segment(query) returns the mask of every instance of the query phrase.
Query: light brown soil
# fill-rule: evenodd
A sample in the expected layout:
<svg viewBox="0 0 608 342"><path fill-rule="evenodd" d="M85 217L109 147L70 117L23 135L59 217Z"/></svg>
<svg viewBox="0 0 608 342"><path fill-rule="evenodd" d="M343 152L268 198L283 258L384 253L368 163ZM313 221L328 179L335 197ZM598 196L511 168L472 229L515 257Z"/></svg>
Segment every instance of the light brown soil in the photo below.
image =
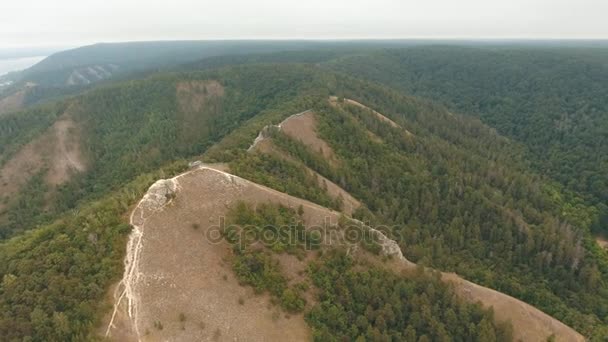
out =
<svg viewBox="0 0 608 342"><path fill-rule="evenodd" d="M472 302L480 301L486 307L493 307L495 318L499 321L511 321L514 329L514 340L529 341L544 341L554 333L557 341L569 342L580 341L585 341L584 337L572 329L561 322L530 305L517 299L502 293L473 283L465 280L453 273L443 273L443 279L454 283L456 292L463 298Z"/></svg>
<svg viewBox="0 0 608 342"><path fill-rule="evenodd" d="M42 169L45 164L44 155L44 151L48 151L50 146L48 136L44 136L26 145L7 162L0 170L0 209L4 209L4 200L12 197L28 180Z"/></svg>
<svg viewBox="0 0 608 342"><path fill-rule="evenodd" d="M176 88L178 104L181 111L190 112L199 112L204 108L209 99L216 97L220 97L224 95L224 88L220 83L214 80L208 80L204 81L184 81L177 84Z"/></svg>
<svg viewBox="0 0 608 342"><path fill-rule="evenodd" d="M252 203L273 202L297 208L301 204L305 209L304 218L309 225L321 225L326 217L336 222L338 214L316 205L215 170L199 169L177 177L178 189L176 198L161 211L144 214L145 220L139 222L142 226L143 235L138 270L140 275L133 288L137 314L133 321L137 326L143 341L189 341L212 340L219 330L221 341L264 341L281 340L298 341L311 340L310 331L301 315L290 316L288 320L284 314L277 315L277 310L266 295L255 295L249 287L240 286L233 274L229 260L231 253L230 247L223 239L215 243L206 238L220 222L229 207L237 201L242 200ZM117 316L113 326L134 326ZM124 335L126 329L112 328L109 336ZM162 331L153 326L157 320L163 325ZM186 323L179 322L180 312L186 316ZM239 298L244 299L244 304L239 304ZM193 224L200 225L196 230Z"/></svg>
<svg viewBox="0 0 608 342"><path fill-rule="evenodd" d="M281 123L280 126L282 132L296 140L298 140L309 147L315 152L320 152L330 163L336 163L337 160L333 151L329 145L317 135L317 120L314 112L309 111L302 114L290 117Z"/></svg>
<svg viewBox="0 0 608 342"><path fill-rule="evenodd" d="M273 202L292 207L303 206L305 224L321 226L326 222L336 222L340 214L317 205L270 189L220 171L205 168L192 171L174 178L178 188L176 198L160 210L154 210L131 222L143 228L138 275L135 282L133 301L139 309L132 321L123 312L118 314L110 333L114 340L124 340L136 322L142 341L163 341L219 340L284 340L297 341L310 339L310 332L301 315L288 318L277 314L277 309L271 305L268 296L256 295L247 287L240 286L232 274L229 262L230 248L224 241L213 243L206 237L217 226L229 207L239 200L255 203ZM527 304L509 296L464 280L457 275L443 273L443 279L454 283L456 291L462 298L472 302L480 302L487 307L494 307L495 317L500 321L512 321L514 329L514 338L526 341L542 341L554 333L558 341L584 341L583 337L567 326ZM294 283L300 280L302 262L292 257L287 257L281 263ZM393 267L411 271L414 265L405 259L393 258ZM155 320L163 324L162 330L152 327ZM185 322L178 321L180 312L187 317ZM197 230L192 227L193 222L201 225ZM243 304L238 304L239 298L245 299ZM138 207L133 216L140 210L146 210Z"/></svg>
<svg viewBox="0 0 608 342"><path fill-rule="evenodd" d="M20 90L1 99L0 100L0 115L11 112L16 111L22 108L26 93L26 90Z"/></svg>
<svg viewBox="0 0 608 342"><path fill-rule="evenodd" d="M597 236L596 238L596 242L597 242L599 246L605 249L608 249L608 240L605 238L601 236Z"/></svg>
<svg viewBox="0 0 608 342"><path fill-rule="evenodd" d="M46 177L47 183L52 186L60 185L68 181L73 174L85 171L86 165L80 150L80 129L66 112L47 131L34 140L22 147L0 170L0 193L4 196L10 197L18 191L31 177L44 169L48 170ZM0 197L0 210L4 207Z"/></svg>
<svg viewBox="0 0 608 342"><path fill-rule="evenodd" d="M48 183L52 185L59 185L64 183L69 180L72 174L82 172L86 169L83 157L80 150L80 129L73 120L66 116L62 116L51 128L52 141L54 148L51 158L49 171L47 177Z"/></svg>

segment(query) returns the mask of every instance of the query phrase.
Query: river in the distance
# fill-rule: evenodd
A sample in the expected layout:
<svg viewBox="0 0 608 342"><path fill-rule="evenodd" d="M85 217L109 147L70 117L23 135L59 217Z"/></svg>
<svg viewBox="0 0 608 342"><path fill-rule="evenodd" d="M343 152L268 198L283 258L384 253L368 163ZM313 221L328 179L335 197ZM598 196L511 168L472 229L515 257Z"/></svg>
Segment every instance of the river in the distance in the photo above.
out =
<svg viewBox="0 0 608 342"><path fill-rule="evenodd" d="M12 71L17 71L22 70L28 68L44 59L47 56L36 56L32 57L10 58L0 59L0 76L4 75Z"/></svg>

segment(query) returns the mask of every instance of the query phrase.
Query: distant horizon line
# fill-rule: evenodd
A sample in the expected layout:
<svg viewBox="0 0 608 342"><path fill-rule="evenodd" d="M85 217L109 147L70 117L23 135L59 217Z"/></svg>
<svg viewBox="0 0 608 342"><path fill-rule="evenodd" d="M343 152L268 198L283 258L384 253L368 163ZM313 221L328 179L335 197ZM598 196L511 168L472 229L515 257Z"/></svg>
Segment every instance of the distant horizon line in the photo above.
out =
<svg viewBox="0 0 608 342"><path fill-rule="evenodd" d="M38 56L40 51L45 51L50 53L90 46L105 44L151 43L158 42L219 42L223 41L228 42L287 42L291 41L298 42L371 42L375 41L396 42L454 42L458 43L477 42L515 43L519 42L530 43L538 42L561 43L608 43L608 37L604 38L585 38L581 37L573 38L543 37L545 38L525 37L417 37L394 38L384 37L357 37L351 38L347 37L329 38L303 38L299 37L293 38L288 37L270 38L259 37L261 38L226 38L178 39L154 39L132 40L125 40L86 42L67 44L60 43L54 44L28 45L13 46L15 45L0 46L0 59L5 54L12 52L17 53L22 52L22 57L28 57L28 51L32 53L31 56Z"/></svg>
<svg viewBox="0 0 608 342"><path fill-rule="evenodd" d="M31 45L14 45L0 46L0 49L39 48L46 48L76 46L86 46L100 44L146 42L196 41L426 41L440 40L455 41L608 41L608 37L571 37L567 38L557 37L459 37L455 36L435 37L413 36L415 37L309 37L259 37L253 38L243 37L221 38L187 38L165 39L167 38L151 39L115 40L99 40L91 42L59 43L47 43Z"/></svg>

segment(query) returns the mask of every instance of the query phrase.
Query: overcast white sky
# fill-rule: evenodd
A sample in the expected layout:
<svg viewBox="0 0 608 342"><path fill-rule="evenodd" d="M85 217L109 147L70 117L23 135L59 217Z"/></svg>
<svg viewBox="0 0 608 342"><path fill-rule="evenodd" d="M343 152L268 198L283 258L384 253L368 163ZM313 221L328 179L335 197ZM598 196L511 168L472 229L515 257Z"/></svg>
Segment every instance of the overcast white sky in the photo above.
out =
<svg viewBox="0 0 608 342"><path fill-rule="evenodd" d="M271 39L294 38L318 39L347 38L580 38L608 39L608 0L329 0L140 0L0 0L0 48L48 45L78 45L112 41L189 39L247 39L260 38Z"/></svg>

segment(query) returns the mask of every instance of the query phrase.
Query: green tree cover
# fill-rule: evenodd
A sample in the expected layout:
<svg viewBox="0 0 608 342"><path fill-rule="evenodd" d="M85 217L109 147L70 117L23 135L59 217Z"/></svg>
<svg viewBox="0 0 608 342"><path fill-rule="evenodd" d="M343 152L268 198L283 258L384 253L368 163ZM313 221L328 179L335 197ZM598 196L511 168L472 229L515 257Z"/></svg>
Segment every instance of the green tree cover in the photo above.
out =
<svg viewBox="0 0 608 342"><path fill-rule="evenodd" d="M388 50L339 58L327 63L328 67L359 77L380 82L444 104L463 114L476 116L502 134L525 144L531 153L530 158L538 172L545 173L598 206L603 213L603 222L594 228L599 231L608 229L608 129L608 94L606 89L608 48L514 48L415 47L413 48Z"/></svg>
<svg viewBox="0 0 608 342"><path fill-rule="evenodd" d="M260 153L250 154L244 153L242 156L230 163L230 170L236 175L255 182L292 195L301 198L309 200L321 205L338 210L340 210L340 204L329 196L326 191L319 186L318 179L307 171L295 163L287 161L276 156Z"/></svg>
<svg viewBox="0 0 608 342"><path fill-rule="evenodd" d="M320 131L343 162L336 170L302 150L297 143L284 143L280 137L275 142L312 168L343 187L365 203L371 214L366 216L375 224L395 224L394 237L400 241L405 254L411 260L443 270L455 271L473 281L512 295L536 306L590 337L598 338L607 334L608 288L605 281L608 270L607 256L593 241L588 230L599 220L600 212L579 198L531 171L522 155L525 148L502 137L479 121L451 114L442 107L414 98L405 97L387 88L341 76L332 76L327 82L334 93L359 100L388 115L413 134L413 136L381 122L364 110L348 107L350 114L327 106L327 98L317 97L316 111L322 113ZM273 173L260 163L254 168L258 174ZM245 154L231 152L224 155L233 158L252 158ZM372 132L384 142L378 142L371 138L368 131ZM282 185L289 182L287 173L282 175ZM314 200L301 192L299 196ZM293 191L283 186L282 191ZM256 176L259 180L269 176Z"/></svg>
<svg viewBox="0 0 608 342"><path fill-rule="evenodd" d="M229 225L224 233L225 238L235 246L235 250L247 249L252 243L260 242L275 253L280 253L284 252L302 257L305 250L318 248L319 237L315 237L313 233L305 230L305 226L301 215L293 209L280 205L274 205L270 203L257 204L255 208L244 202L240 202L230 210L227 216Z"/></svg>
<svg viewBox="0 0 608 342"><path fill-rule="evenodd" d="M4 115L0 117L0 167L5 164L12 155L18 151L19 147L30 141L35 137L43 132L47 128L52 125L57 118L65 111L66 105L62 103L57 103L38 107L13 115Z"/></svg>
<svg viewBox="0 0 608 342"><path fill-rule="evenodd" d="M307 315L307 320L313 328L313 337L315 341L482 341L512 341L512 327L509 323L496 324L492 312L484 310L478 305L467 304L457 297L452 288L441 280L439 274L430 274L419 267L415 274L401 276L372 265L361 265L343 252L331 251L319 261L311 264L308 274L319 291L319 302Z"/></svg>
<svg viewBox="0 0 608 342"><path fill-rule="evenodd" d="M105 299L108 288L122 272L122 259L129 227L125 219L128 208L140 198L147 187L158 178L165 178L185 168L183 162L164 170L146 174L146 170L152 170L165 160L175 160L181 155L193 156L204 151L211 142L238 126L240 122L261 112L280 118L287 113L279 110L299 92L305 93L313 78L309 70L295 66L275 67L263 66L254 68L228 69L201 74L171 75L99 89L77 98L80 107L73 114L87 132L84 151L92 163L90 172L51 192L56 209L41 216L35 214L41 210L40 199L48 195L41 173L25 185L23 194L14 199L11 222L20 231L32 230L34 224L41 224L37 229L0 242L0 336L6 341L90 341L96 338L93 331L109 308ZM218 113L194 113L214 129L190 141L183 141L175 118L181 115L174 106L176 81L188 79L219 79L227 90ZM46 129L67 108L67 102L37 108L0 118L0 137L3 159ZM282 299L290 309L301 305L291 289ZM222 113L222 117L206 115Z"/></svg>
<svg viewBox="0 0 608 342"><path fill-rule="evenodd" d="M405 277L396 275L377 266L364 265L365 271L355 271L356 261L338 249L332 249L319 260L311 263L307 273L314 285L319 289L318 302L306 313L307 321L312 327L315 341L368 340L406 340L426 337L436 341L512 341L511 324L496 324L491 311L486 311L477 305L466 304L456 296L452 288L441 280L439 274L430 274L421 268L413 275ZM268 291L278 300L283 308L291 313L304 310L306 303L301 294L308 286L299 284L290 287L273 254L286 252L299 255L313 238L306 230L302 219L294 209L268 203L253 206L244 202L240 202L231 208L227 216L229 225L223 233L227 241L233 244L235 253L233 268L240 281L251 286L258 292ZM259 237L268 236L269 231L278 238L267 241ZM266 247L260 250L259 241Z"/></svg>
<svg viewBox="0 0 608 342"><path fill-rule="evenodd" d="M233 270L241 282L251 286L258 292L268 291L278 300L283 308L289 312L298 312L303 310L306 302L302 295L303 288L299 286L289 286L277 260L273 258L273 253L285 253L296 254L300 259L304 257L305 249L318 248L319 238L310 232L306 231L301 217L295 210L283 206L270 204L259 204L254 207L244 202L240 202L231 208L227 216L228 225L222 233L226 240L233 245L234 257ZM257 243L262 244L265 248L261 249Z"/></svg>
<svg viewBox="0 0 608 342"><path fill-rule="evenodd" d="M48 219L61 216L61 220L0 244L0 304L3 310L1 328L12 341L30 336L35 340L84 340L93 326L103 294L113 277L120 273L124 236L128 230L120 217L140 192L125 188L124 202L103 194L123 186L128 180L169 160L202 153L214 141L231 132L210 155L213 160L234 160L251 157L243 152L269 117L275 123L286 116L313 106L322 114L320 131L343 162L337 170L318 167L318 171L345 188L366 204L374 223L396 224L395 234L408 258L445 270L455 270L469 279L513 295L560 319L591 338L606 336L607 303L606 276L606 256L590 241L588 229L598 214L575 197L535 174L517 157L522 151L521 147L502 138L477 121L447 114L442 108L417 99L404 97L386 88L331 74L313 67L289 65L263 65L232 68L192 75L193 79L219 79L226 89L221 117L213 116L218 123L217 136L182 140L175 110L175 88L164 83L184 79L187 75L171 75L95 90L79 98L81 106L95 115L79 111L76 116L89 133L85 151L94 163L97 177L86 175L67 184L57 194L59 210ZM357 99L386 114L413 133L413 137L370 118L364 111L351 110L348 114L325 105L330 93ZM29 127L23 120L35 120L36 114L25 114L23 119L15 114L0 118L0 141L26 142L52 122L52 118L35 130L15 131L19 127ZM95 238L107 249L89 247L84 221L76 221L85 211L93 218L107 212L98 229L111 237ZM366 129L383 138L383 143L373 142ZM260 163L262 178L265 165L282 169L272 162ZM73 207L81 208L73 215L60 215ZM53 319L44 319L38 310L31 318L36 307ZM11 284L19 284L18 291L10 291ZM95 105L82 102L90 96ZM63 315L70 323L66 333ZM157 137L169 145L155 144ZM100 210L105 205L119 209ZM38 109L43 115L56 115ZM283 173L285 183L291 175ZM157 94L146 99L146 93Z"/></svg>
<svg viewBox="0 0 608 342"><path fill-rule="evenodd" d="M113 73L113 77L126 75L143 70L155 70L195 61L199 59L212 56L268 53L286 50L300 50L320 47L328 44L323 42L281 41L158 41L156 42L132 42L96 44L63 51L53 54L37 64L23 71L10 76L11 79L23 82L27 81L34 82L43 86L66 86L69 78L73 71L99 65L104 67Z"/></svg>
<svg viewBox="0 0 608 342"><path fill-rule="evenodd" d="M583 220L577 220L576 216L564 217L566 203L556 203L547 189L552 187L518 165L517 160L500 154L502 141L482 126L447 114L435 115L421 107L417 110L426 114L420 122L409 121L415 138L376 120L363 110L352 110L352 114L326 107L322 111L320 131L343 162L337 170L325 175L363 201L375 216L374 223L395 225L394 233L407 257L413 261L444 270L455 271L468 279L515 296L566 322L588 336L605 336L607 330L608 288L603 278L607 274L605 255L589 249L589 229L591 218L598 215L596 211L579 203L577 207ZM365 131L370 130L383 139L384 143L375 143ZM430 136L425 130L435 131ZM474 143L481 147L470 148Z"/></svg>
<svg viewBox="0 0 608 342"><path fill-rule="evenodd" d="M105 300L109 286L123 273L122 259L127 235L131 229L124 219L124 214L143 194L149 185L159 178L174 174L185 168L185 162L180 162L155 172L141 175L121 189L65 215L53 223L9 240L0 243L0 334L2 341L88 341L97 340L93 330L99 326L101 318L110 308Z"/></svg>
<svg viewBox="0 0 608 342"><path fill-rule="evenodd" d="M120 186L143 172L151 171L170 161L203 153L214 143L249 119L261 112L291 101L301 92L305 92L314 78L309 69L296 66L261 66L253 68L240 67L202 73L172 74L152 77L148 79L99 88L59 104L45 106L6 116L0 117L0 162L6 162L19 148L42 132L71 104L69 113L82 129L82 150L88 165L87 172L74 177L67 183L57 188L48 189L48 201L39 202L37 207L27 211L14 211L5 222L0 221L0 239L34 227L24 222L39 223L46 222L86 199L96 198ZM176 96L176 83L190 80L218 80L225 88L224 97L207 99L204 108L197 112L180 110ZM10 200L14 203L20 202L19 195ZM31 189L26 184L22 196ZM32 218L37 211L41 214Z"/></svg>

